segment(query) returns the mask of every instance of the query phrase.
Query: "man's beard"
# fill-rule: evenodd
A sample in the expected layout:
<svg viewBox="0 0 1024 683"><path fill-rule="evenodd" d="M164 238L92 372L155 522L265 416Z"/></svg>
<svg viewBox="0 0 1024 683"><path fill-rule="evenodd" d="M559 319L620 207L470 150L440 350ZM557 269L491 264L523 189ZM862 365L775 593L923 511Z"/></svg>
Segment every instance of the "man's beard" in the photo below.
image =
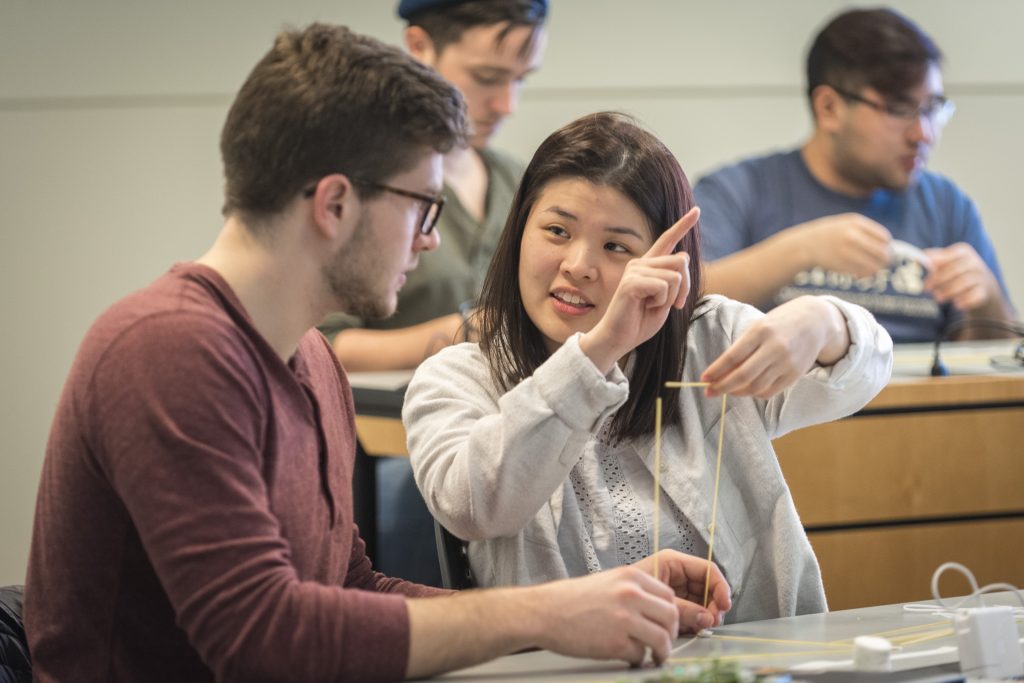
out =
<svg viewBox="0 0 1024 683"><path fill-rule="evenodd" d="M895 177L876 167L870 166L861 162L852 151L857 143L853 142L846 144L837 144L835 151L836 172L849 183L863 188L868 191L879 189L899 192L905 190L914 180L914 174L905 175L899 174Z"/></svg>
<svg viewBox="0 0 1024 683"><path fill-rule="evenodd" d="M390 292L380 292L374 287L381 281L380 264L374 262L373 256L380 248L373 240L369 217L364 213L356 227L351 239L336 252L331 263L323 267L324 280L338 307L344 312L361 318L374 319L387 318L395 312L390 302Z"/></svg>

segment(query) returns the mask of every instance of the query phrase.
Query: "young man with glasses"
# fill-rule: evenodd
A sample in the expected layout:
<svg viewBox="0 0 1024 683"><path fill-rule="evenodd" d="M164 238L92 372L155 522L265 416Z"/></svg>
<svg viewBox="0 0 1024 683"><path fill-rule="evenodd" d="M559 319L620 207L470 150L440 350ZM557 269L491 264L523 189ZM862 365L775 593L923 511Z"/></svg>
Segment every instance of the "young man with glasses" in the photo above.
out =
<svg viewBox="0 0 1024 683"><path fill-rule="evenodd" d="M926 158L955 109L943 92L940 52L930 38L908 19L889 9L855 10L836 16L815 38L807 58L808 93L815 126L810 139L799 149L746 160L708 175L694 187L702 213L702 247L709 260L706 289L768 309L806 293L833 293L870 309L897 342L933 341L958 318L1007 321L1014 317L993 247L972 201L950 180L925 170ZM965 325L956 336L960 338L998 336L999 330Z"/></svg>
<svg viewBox="0 0 1024 683"><path fill-rule="evenodd" d="M446 346L473 338L475 330L470 318L523 170L523 163L489 146L504 120L515 112L523 80L540 66L546 40L547 0L401 0L397 14L408 23L404 33L405 51L456 86L465 99L471 132L468 144L449 151L443 161L445 205L437 227L442 237L438 249L422 255L418 269L410 274L401 292L396 313L385 320L339 314L331 315L319 327L332 342L340 361L349 371L409 369ZM442 585L431 517L415 484L407 459L377 459L373 464L378 482L377 561L384 570L432 585Z"/></svg>
<svg viewBox="0 0 1024 683"><path fill-rule="evenodd" d="M422 677L534 646L574 655L642 661L647 647L663 661L677 632L711 625L729 606L729 589L717 568L711 571L712 608L700 608L707 562L669 550L659 556L660 580L651 575L653 558L613 572L529 587L473 591L456 596L374 572L353 520L351 479L355 440L352 402L346 376L326 340L312 326L334 309L372 318L394 313L400 288L421 255L437 247L436 212L442 181L442 156L466 137L463 103L452 86L399 51L339 27L316 25L282 34L246 80L230 109L221 137L226 191L224 226L210 250L112 306L94 323L78 352L56 411L40 483L25 599L26 628L37 681L372 681Z"/></svg>
<svg viewBox="0 0 1024 683"><path fill-rule="evenodd" d="M548 0L401 0L397 14L408 23L403 39L408 53L437 72L458 88L466 101L471 133L468 145L449 151L444 160L444 195L447 202L438 227L442 237L439 249L422 256L420 265L402 290L396 315L383 321L340 315L329 317L321 326L345 367L351 371L413 368L442 347L470 338L473 329L465 319L478 295L523 169L521 162L488 146L506 117L515 112L523 80L540 66L546 39L544 28Z"/></svg>

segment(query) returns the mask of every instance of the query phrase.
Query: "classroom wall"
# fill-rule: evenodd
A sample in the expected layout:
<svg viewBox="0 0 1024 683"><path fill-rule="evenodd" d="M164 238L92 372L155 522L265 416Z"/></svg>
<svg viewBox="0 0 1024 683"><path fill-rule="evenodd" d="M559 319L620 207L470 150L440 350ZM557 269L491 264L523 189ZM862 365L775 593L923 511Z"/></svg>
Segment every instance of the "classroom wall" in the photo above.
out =
<svg viewBox="0 0 1024 683"><path fill-rule="evenodd" d="M284 24L300 25L313 20L340 22L388 41L398 42L402 27L391 14L395 1L334 0L179 2L92 0L88 3L5 0L0 5L0 272L2 336L0 351L0 584L23 582L35 496L50 418L78 343L91 321L110 303L161 274L173 261L197 257L213 239L220 227L221 175L217 146L220 127L235 90ZM623 3L598 0L552 0L549 49L543 70L527 83L518 114L499 135L495 144L526 158L547 133L582 113L608 108L630 111L663 137L692 178L746 154L799 143L810 123L802 93L802 58L812 31L846 3L821 0L734 1L639 0ZM1016 123L1024 119L1024 67L1017 29L1024 19L1024 5L1010 0L973 2L919 0L893 3L933 35L947 55L946 83L959 108L930 166L955 178L977 201L1001 256L1013 297L1024 306L1024 274L1015 264L1024 251L1016 202L1024 140Z"/></svg>

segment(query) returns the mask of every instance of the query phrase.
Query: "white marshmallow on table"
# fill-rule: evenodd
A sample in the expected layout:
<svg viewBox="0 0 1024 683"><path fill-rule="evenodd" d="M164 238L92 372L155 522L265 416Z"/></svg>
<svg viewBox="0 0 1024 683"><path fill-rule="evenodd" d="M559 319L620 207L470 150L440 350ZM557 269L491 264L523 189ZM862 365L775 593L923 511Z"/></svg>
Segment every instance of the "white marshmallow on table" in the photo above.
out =
<svg viewBox="0 0 1024 683"><path fill-rule="evenodd" d="M891 642L884 638L877 636L859 636L854 639L854 646L853 669L859 671L890 671L892 646Z"/></svg>

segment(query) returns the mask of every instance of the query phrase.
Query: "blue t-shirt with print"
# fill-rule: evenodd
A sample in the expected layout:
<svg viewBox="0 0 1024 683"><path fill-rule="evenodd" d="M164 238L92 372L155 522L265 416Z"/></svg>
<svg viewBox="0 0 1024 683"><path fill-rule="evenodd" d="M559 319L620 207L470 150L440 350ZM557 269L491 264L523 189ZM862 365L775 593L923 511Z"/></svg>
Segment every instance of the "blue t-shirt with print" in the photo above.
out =
<svg viewBox="0 0 1024 683"><path fill-rule="evenodd" d="M975 249L994 274L1006 296L1006 289L991 241L986 234L974 203L950 179L925 171L911 187L901 192L879 189L867 197L852 197L829 190L812 176L798 149L746 160L714 172L698 182L693 191L701 211L701 241L703 258L713 260L749 247L786 228L821 217L851 212L862 214L885 226L895 238L922 248L941 247L964 241ZM779 290L772 299L771 308L803 294L833 294L869 309L897 342L934 341L958 315L949 304L940 306L922 287L926 272L917 262L907 259L896 262L872 276L861 278L816 267L798 274L793 282Z"/></svg>

